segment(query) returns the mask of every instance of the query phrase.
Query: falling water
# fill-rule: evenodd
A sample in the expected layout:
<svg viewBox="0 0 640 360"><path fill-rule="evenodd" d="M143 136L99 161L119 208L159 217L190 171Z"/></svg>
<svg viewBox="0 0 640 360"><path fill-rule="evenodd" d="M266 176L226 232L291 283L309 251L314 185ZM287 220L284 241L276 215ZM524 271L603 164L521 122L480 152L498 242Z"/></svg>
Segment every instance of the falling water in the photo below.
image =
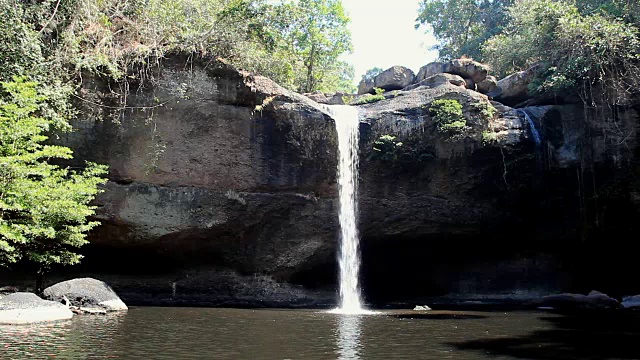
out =
<svg viewBox="0 0 640 360"><path fill-rule="evenodd" d="M517 112L522 114L525 118L531 130L532 136L534 140L536 145L540 145L541 143L541 137L535 126L535 125L528 113L524 110L518 108Z"/></svg>
<svg viewBox="0 0 640 360"><path fill-rule="evenodd" d="M335 121L338 137L338 148L339 152L338 171L339 196L340 204L339 219L341 231L341 236L339 260L340 272L340 293L341 301L340 308L334 312L349 314L358 314L367 313L362 308L359 287L359 269L360 265L359 252L359 243L356 220L358 160L359 124L359 116L357 108L349 106L342 105L328 107L328 111Z"/></svg>

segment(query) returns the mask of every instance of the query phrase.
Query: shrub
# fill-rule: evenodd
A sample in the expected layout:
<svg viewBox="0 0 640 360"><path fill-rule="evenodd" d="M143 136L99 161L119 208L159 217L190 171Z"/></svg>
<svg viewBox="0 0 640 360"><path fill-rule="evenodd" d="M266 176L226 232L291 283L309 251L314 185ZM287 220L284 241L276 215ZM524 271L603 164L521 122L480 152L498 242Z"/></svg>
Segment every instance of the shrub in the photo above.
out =
<svg viewBox="0 0 640 360"><path fill-rule="evenodd" d="M372 157L383 160L393 160L397 159L398 155L397 150L403 146L403 142L397 142L396 137L391 135L386 134L381 136L376 140L374 141L373 148L374 152Z"/></svg>
<svg viewBox="0 0 640 360"><path fill-rule="evenodd" d="M466 127L466 120L463 115L462 106L459 101L452 99L439 99L432 102L429 110L430 114L435 121L439 130L441 131L448 132L460 133L464 131Z"/></svg>

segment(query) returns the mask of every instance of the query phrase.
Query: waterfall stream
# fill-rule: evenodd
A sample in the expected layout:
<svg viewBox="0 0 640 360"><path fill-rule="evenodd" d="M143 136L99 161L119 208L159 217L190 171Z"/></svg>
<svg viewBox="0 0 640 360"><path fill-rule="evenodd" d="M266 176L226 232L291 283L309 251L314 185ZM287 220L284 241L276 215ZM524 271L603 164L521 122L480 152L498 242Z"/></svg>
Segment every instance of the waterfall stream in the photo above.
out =
<svg viewBox="0 0 640 360"><path fill-rule="evenodd" d="M360 264L359 241L356 218L357 201L358 167L359 119L358 108L344 105L327 107L327 111L335 121L338 138L338 150L339 154L338 169L339 200L340 204L339 219L341 232L339 257L340 275L340 307L333 312L348 314L358 314L369 313L362 308L359 284L359 272Z"/></svg>
<svg viewBox="0 0 640 360"><path fill-rule="evenodd" d="M517 112L523 115L529 126L535 143L537 146L541 144L541 137L538 131L535 126L535 124L528 113L524 110L522 109L518 109Z"/></svg>

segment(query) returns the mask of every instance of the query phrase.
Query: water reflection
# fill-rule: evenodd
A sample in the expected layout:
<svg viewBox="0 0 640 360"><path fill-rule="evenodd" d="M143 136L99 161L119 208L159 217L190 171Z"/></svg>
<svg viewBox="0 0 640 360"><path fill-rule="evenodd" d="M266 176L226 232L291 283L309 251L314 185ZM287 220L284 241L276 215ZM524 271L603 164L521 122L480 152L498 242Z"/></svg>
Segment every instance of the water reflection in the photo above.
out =
<svg viewBox="0 0 640 360"><path fill-rule="evenodd" d="M336 338L338 359L343 360L360 359L362 343L361 342L361 328L362 316L354 316L344 315L337 317L337 329Z"/></svg>

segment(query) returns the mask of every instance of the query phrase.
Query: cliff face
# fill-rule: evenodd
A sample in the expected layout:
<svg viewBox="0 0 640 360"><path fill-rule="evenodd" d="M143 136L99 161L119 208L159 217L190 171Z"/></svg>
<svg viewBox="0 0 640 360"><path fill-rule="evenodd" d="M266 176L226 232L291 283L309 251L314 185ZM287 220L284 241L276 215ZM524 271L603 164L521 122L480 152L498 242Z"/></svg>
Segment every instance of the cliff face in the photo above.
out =
<svg viewBox="0 0 640 360"><path fill-rule="evenodd" d="M87 82L86 89L105 97L85 102L84 114L73 124L78 130L59 140L74 149L77 163L87 160L109 164L111 180L98 200L101 225L92 235L82 266L74 271L90 272L113 284L125 301L135 303L176 304L305 306L335 303L338 233L338 204L336 180L337 142L334 122L315 101L287 91L267 79L236 70L219 63L196 62L185 66L185 59L175 58L150 74L153 80L130 92L124 111L110 112L109 90L104 84ZM543 144L536 146L522 115L472 90L446 82L425 82L409 91L395 91L379 102L361 106L359 227L362 240L364 294L372 302L407 301L426 296L451 294L466 296L499 295L528 297L578 286L573 273L584 264L570 260L589 243L579 242L597 216L601 232L636 214L630 197L633 182L623 175L634 171L638 115L633 109L616 115L616 123L594 134L592 128L601 123L570 106L526 108L543 137ZM443 132L430 110L434 99L456 100L463 106L464 130ZM374 148L383 135L395 136L393 149L382 154ZM604 189L622 189L623 195L603 197ZM613 220L609 217L622 213L626 216ZM594 204L594 194L604 199Z"/></svg>

